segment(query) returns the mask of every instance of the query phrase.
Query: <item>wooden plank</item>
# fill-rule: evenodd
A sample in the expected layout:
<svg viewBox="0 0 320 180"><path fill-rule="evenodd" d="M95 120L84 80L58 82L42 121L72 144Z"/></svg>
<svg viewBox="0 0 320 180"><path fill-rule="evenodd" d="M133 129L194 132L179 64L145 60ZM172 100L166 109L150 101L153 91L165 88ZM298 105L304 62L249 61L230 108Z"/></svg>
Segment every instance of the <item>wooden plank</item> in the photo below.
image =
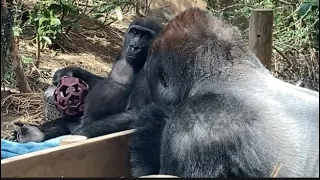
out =
<svg viewBox="0 0 320 180"><path fill-rule="evenodd" d="M181 177L169 175L147 175L145 176L141 176L138 178L179 178Z"/></svg>
<svg viewBox="0 0 320 180"><path fill-rule="evenodd" d="M272 46L272 42L273 20L273 10L269 9L252 9L251 11L251 15L249 23L249 47L250 49L257 57L268 70L272 69L271 68Z"/></svg>
<svg viewBox="0 0 320 180"><path fill-rule="evenodd" d="M1 160L1 178L4 177L130 177L129 152L128 141L134 130L129 130L115 133L70 144L52 148L15 157Z"/></svg>

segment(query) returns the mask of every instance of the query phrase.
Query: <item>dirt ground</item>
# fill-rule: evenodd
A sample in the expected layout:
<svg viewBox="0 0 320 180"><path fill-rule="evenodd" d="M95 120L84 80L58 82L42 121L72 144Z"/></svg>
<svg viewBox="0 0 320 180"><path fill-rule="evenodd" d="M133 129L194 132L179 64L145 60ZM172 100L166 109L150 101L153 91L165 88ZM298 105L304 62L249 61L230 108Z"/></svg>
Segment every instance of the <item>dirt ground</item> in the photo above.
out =
<svg viewBox="0 0 320 180"><path fill-rule="evenodd" d="M31 87L34 93L24 94L16 93L14 89L3 91L2 88L1 95L2 99L1 104L1 138L9 138L16 127L13 124L14 121L26 121L35 124L39 124L43 122L43 93L50 84L53 73L60 68L71 65L78 65L83 68L88 70L93 73L98 75L105 76L110 72L113 61L120 50L123 40L123 33L128 26L129 22L135 17L132 15L126 15L122 21L113 23L110 27L101 27L94 21L86 19L82 19L79 23L81 28L70 31L67 36L58 41L59 45L64 48L57 50L44 49L41 53L40 60L40 64L38 70L31 65L31 70L27 72L28 79ZM20 52L21 56L32 58L34 61L36 58L36 46L25 40L20 40Z"/></svg>

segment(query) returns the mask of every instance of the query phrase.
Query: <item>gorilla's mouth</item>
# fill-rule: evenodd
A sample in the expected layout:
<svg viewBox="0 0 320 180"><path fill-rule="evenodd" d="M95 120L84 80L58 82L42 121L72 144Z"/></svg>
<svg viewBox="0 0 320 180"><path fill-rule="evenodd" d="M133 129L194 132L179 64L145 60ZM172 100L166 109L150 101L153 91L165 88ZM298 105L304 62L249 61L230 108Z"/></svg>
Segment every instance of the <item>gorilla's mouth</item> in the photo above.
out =
<svg viewBox="0 0 320 180"><path fill-rule="evenodd" d="M137 57L135 56L127 55L126 58L137 59Z"/></svg>

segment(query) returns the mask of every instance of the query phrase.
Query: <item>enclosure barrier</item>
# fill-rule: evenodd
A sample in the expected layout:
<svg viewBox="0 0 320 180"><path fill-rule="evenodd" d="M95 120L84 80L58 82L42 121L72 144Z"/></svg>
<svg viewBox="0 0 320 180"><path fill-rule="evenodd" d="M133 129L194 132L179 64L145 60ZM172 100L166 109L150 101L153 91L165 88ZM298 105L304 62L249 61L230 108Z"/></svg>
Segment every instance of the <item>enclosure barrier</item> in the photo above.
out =
<svg viewBox="0 0 320 180"><path fill-rule="evenodd" d="M249 23L249 47L250 49L257 57L268 70L271 70L272 47L272 43L273 21L273 10L271 9L252 9L250 18Z"/></svg>
<svg viewBox="0 0 320 180"><path fill-rule="evenodd" d="M103 136L69 144L18 156L11 158L1 160L1 178L6 177L56 177L58 178L65 177L130 177L130 171L128 147L128 141L134 130L128 130Z"/></svg>

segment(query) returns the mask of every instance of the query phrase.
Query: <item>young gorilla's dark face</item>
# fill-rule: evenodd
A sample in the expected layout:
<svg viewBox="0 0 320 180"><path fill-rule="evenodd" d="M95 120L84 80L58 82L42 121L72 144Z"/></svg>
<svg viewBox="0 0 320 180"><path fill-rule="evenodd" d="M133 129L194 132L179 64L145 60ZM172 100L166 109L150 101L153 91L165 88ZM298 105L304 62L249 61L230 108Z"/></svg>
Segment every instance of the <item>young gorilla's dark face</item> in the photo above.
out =
<svg viewBox="0 0 320 180"><path fill-rule="evenodd" d="M151 45L156 35L156 33L154 30L137 25L131 25L128 30L127 33L125 43L125 51L126 61L130 64L136 66L141 66L145 63L148 52Z"/></svg>

